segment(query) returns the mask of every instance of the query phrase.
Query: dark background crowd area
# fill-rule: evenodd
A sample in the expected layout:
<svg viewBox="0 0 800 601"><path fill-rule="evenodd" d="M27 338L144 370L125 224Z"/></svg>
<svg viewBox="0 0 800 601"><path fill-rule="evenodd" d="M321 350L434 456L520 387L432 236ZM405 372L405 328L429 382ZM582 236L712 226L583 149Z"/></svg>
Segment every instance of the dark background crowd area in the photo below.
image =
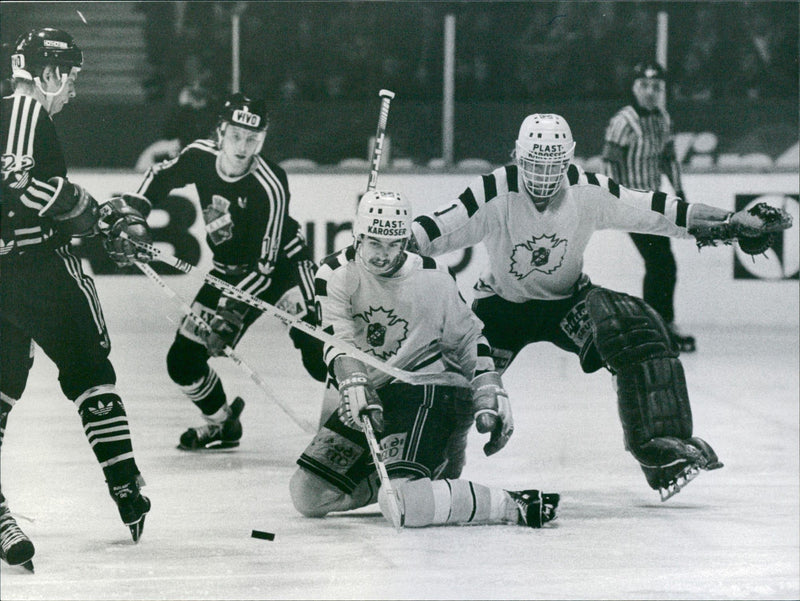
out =
<svg viewBox="0 0 800 601"><path fill-rule="evenodd" d="M578 143L577 155L588 156L599 152L607 119L629 98L633 63L655 57L657 15L661 10L669 16L668 57L668 105L677 131L712 131L721 139L719 151L780 153L798 139L798 3L792 2L126 2L136 15L144 52L136 73L139 95L107 97L84 92L78 79L78 100L61 115L66 137L81 144L84 152L66 149L74 165L130 167L146 144L162 137L194 138L209 130L219 98L231 89L231 14L240 14L241 89L253 97L264 97L271 106L272 128L265 152L274 158L305 157L322 164L334 164L347 157L367 158L367 139L374 133L380 88L396 91L389 127L394 158L407 158L421 165L442 154L443 24L447 13L456 18L455 103L455 159L482 158L498 164L506 161L521 120L530 112L559 112L569 119ZM4 49L26 27L51 25L70 30L79 44L94 31L71 14L70 23L32 22L27 3L2 3ZM85 74L102 61L86 48ZM117 148L109 148L107 140L116 140Z"/></svg>

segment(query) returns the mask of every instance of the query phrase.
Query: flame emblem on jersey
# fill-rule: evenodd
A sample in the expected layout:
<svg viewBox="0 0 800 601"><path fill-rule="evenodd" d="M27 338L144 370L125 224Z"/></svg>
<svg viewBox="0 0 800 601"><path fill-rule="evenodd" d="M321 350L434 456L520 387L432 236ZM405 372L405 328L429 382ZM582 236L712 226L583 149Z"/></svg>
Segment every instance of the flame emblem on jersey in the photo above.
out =
<svg viewBox="0 0 800 601"><path fill-rule="evenodd" d="M231 205L230 201L220 195L214 194L212 197L212 203L203 209L203 214L206 225L206 230L210 240L213 244L218 245L232 238L233 223L229 209Z"/></svg>
<svg viewBox="0 0 800 601"><path fill-rule="evenodd" d="M510 271L519 281L535 271L551 274L561 266L566 253L567 241L563 239L559 239L554 235L543 235L532 239L524 243L516 245L512 253Z"/></svg>
<svg viewBox="0 0 800 601"><path fill-rule="evenodd" d="M383 360L397 353L402 343L408 336L408 321L393 314L393 310L387 310L382 307L375 308L371 307L362 314L355 314L354 319L363 321L365 325L365 334L367 347L364 351L370 353Z"/></svg>

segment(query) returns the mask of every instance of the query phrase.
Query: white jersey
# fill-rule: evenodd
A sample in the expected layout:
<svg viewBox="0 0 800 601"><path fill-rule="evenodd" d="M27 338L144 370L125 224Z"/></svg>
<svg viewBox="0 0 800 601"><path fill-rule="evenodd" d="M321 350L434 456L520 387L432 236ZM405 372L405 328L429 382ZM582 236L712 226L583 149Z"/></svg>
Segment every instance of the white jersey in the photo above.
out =
<svg viewBox="0 0 800 601"><path fill-rule="evenodd" d="M473 377L480 356L481 369L492 369L488 343L482 335L483 324L474 314L460 295L455 279L446 266L431 258L409 253L403 266L394 275L387 277L375 275L366 270L356 258L355 248L349 247L324 260L316 274L315 286L323 328L344 341L396 368L423 373L442 373L448 366L469 378ZM368 366L368 376L375 387L390 381L391 377ZM324 350L324 361L329 365L338 355L347 354L327 343Z"/></svg>
<svg viewBox="0 0 800 601"><path fill-rule="evenodd" d="M674 196L659 192L645 192L622 187L605 175L586 172L571 163L562 187L543 212L539 212L526 192L518 168L514 165L505 166L478 178L451 204L430 214L417 217L411 227L422 255L438 255L484 242L490 262L475 285L475 298L496 295L512 302L524 302L531 299L552 300L569 297L581 283L589 279L583 272L583 254L595 230L610 229L683 238L691 238L686 228L691 205Z"/></svg>

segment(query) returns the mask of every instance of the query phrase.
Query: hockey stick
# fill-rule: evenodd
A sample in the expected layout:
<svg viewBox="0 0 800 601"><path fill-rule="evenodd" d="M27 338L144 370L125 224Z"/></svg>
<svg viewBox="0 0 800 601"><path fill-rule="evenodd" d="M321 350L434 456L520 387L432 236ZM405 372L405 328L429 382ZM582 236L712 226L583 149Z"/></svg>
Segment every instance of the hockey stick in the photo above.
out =
<svg viewBox="0 0 800 601"><path fill-rule="evenodd" d="M455 372L445 372L429 374L406 371L392 366L346 342L326 332L322 328L303 321L299 318L272 305L227 282L207 273L204 278L207 283L221 290L234 299L245 303L279 320L287 326L295 328L317 339L330 344L376 369L398 380L417 385L436 385L469 388L471 384L464 376ZM189 274L194 273L194 266L167 253L154 246L131 238L123 232L119 236L147 251L153 258Z"/></svg>
<svg viewBox="0 0 800 601"><path fill-rule="evenodd" d="M399 533L402 526L402 516L398 495L390 480L384 463L382 459L382 453L368 416L364 415L362 419L363 430L383 489L386 494L388 518ZM383 147L384 140L388 119L389 106L394 93L383 88L379 93L381 104L373 151L367 191L375 190Z"/></svg>
<svg viewBox="0 0 800 601"><path fill-rule="evenodd" d="M401 530L403 523L398 494L390 480L385 464L382 459L382 452L369 417L363 414L361 421L363 429L375 467L378 473L381 485L387 497L388 505L389 520L398 532Z"/></svg>
<svg viewBox="0 0 800 601"><path fill-rule="evenodd" d="M308 433L315 433L317 429L304 420L295 415L273 392L261 376L242 359L235 352L229 345L224 345L223 350L224 354L229 358L259 386L270 401L276 404L295 424ZM135 265L169 297L178 305L186 316L203 331L210 332L212 328L204 319L192 310L191 306L166 284L162 278L148 265L134 260Z"/></svg>
<svg viewBox="0 0 800 601"><path fill-rule="evenodd" d="M372 156L370 173L367 187L367 191L375 190L377 182L378 171L383 150L383 146L388 119L389 105L395 94L389 90L383 89L378 93L381 98L381 105Z"/></svg>

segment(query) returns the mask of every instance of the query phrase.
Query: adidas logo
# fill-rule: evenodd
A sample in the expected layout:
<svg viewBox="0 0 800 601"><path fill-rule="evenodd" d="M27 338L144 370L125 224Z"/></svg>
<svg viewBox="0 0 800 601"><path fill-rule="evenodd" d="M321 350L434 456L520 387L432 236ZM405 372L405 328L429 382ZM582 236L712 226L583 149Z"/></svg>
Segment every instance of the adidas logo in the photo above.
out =
<svg viewBox="0 0 800 601"><path fill-rule="evenodd" d="M97 407L89 407L88 410L90 413L96 416L104 416L111 412L114 404L112 400L108 404L104 404L100 399L97 403Z"/></svg>

